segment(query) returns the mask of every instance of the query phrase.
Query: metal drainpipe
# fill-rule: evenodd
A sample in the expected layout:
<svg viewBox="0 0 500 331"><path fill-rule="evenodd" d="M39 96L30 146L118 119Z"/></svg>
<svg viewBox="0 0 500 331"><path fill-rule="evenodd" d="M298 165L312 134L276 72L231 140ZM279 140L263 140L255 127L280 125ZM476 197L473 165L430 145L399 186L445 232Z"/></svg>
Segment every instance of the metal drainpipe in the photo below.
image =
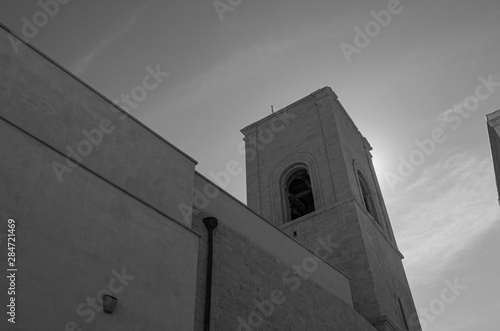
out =
<svg viewBox="0 0 500 331"><path fill-rule="evenodd" d="M203 222L208 231L208 255L207 266L206 289L205 310L204 331L210 331L211 309L212 285L212 278L213 256L213 231L217 228L218 224L218 220L214 217L207 217L203 219Z"/></svg>

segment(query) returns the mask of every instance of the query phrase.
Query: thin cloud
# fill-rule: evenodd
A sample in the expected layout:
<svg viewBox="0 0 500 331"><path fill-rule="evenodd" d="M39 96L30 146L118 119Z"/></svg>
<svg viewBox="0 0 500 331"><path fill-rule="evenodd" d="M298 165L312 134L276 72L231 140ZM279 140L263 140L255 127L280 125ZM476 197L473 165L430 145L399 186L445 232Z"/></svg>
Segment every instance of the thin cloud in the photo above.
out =
<svg viewBox="0 0 500 331"><path fill-rule="evenodd" d="M480 67L474 58L478 58L492 45L497 44L500 37L500 28L490 22L494 18L500 17L500 11L496 11L489 16L475 22L474 26L465 25L457 30L446 30L436 33L436 37L430 40L432 47L421 47L410 51L398 60L398 71L387 78L386 86L397 86L401 84L417 87L428 84L436 84L440 82L439 77L446 79L449 70L454 69L465 76L469 75L480 74ZM460 103L469 95L474 93L474 87L480 82L471 81L470 90L465 91L462 99L452 101L449 108L453 108L453 103ZM443 122L444 116L451 110L447 109L440 109L435 119L436 122ZM465 63L462 60L463 56L471 60Z"/></svg>
<svg viewBox="0 0 500 331"><path fill-rule="evenodd" d="M464 95L462 100L458 100L452 105L450 105L450 108L444 111L438 115L434 121L434 122L438 122L441 126L446 126L450 124L447 121L448 116L453 113L459 114L459 108L456 109L455 105L456 106L463 106L464 101L467 97L471 96L475 96L475 88L481 84L478 78L474 87L473 89L471 84L471 88L470 92L468 95ZM492 81L496 82L500 82L500 73L492 73ZM490 75L484 75L483 78L488 79L486 78ZM494 93L498 93L496 90Z"/></svg>
<svg viewBox="0 0 500 331"><path fill-rule="evenodd" d="M77 74L81 74L87 67L95 57L105 49L112 43L118 39L134 27L136 24L142 17L146 11L153 3L157 2L157 0L151 0L144 5L133 12L129 19L122 23L118 28L105 38L100 41L90 52L78 60L74 65L73 72Z"/></svg>
<svg viewBox="0 0 500 331"><path fill-rule="evenodd" d="M166 108L170 109L170 115L174 112L181 113L195 109L203 109L203 104L209 99L225 93L237 83L246 79L250 76L264 73L267 69L270 62L274 62L284 50L286 46L272 42L264 46L254 46L235 53L218 63L202 74L180 86L168 91L168 105L163 105L159 110L150 112L142 117L142 120L150 120L154 117L163 115L162 109Z"/></svg>
<svg viewBox="0 0 500 331"><path fill-rule="evenodd" d="M279 40L268 38L265 42L242 49L226 57L222 60L191 80L167 92L168 94L168 105L163 104L156 112L150 112L141 119L153 122L158 116L162 116L162 109L169 108L171 115L173 111L180 113L190 110L197 109L202 109L207 99L215 98L218 95L223 95L233 88L236 84L244 81L253 76L266 74L271 67L274 70L287 70L282 66L285 60L284 55L302 47L308 43L313 39L324 39L331 38L332 33L323 31L311 30L302 33L291 38L286 38Z"/></svg>
<svg viewBox="0 0 500 331"><path fill-rule="evenodd" d="M471 58L478 57L484 50L492 45L497 43L500 38L500 28L486 23L481 23L471 29L464 29L453 38L443 38L441 46L436 52L440 55L439 58L444 59L441 61L451 62L451 59L468 54ZM443 111L436 117L435 122L444 123L447 116L451 113L456 112L450 104L450 108ZM461 68L461 72L468 70L474 72L478 72L478 65L476 61L468 62L469 68ZM475 85L471 85L470 90L466 93L461 100L456 100L453 104L461 104L466 97L470 95L474 95ZM497 81L500 77L500 73L494 71L492 80ZM493 17L500 17L500 11L496 11L489 16ZM459 62L457 65L463 66L463 63ZM475 84L480 84L477 80ZM437 54L433 54L435 57Z"/></svg>
<svg viewBox="0 0 500 331"><path fill-rule="evenodd" d="M425 284L438 277L449 265L458 254L472 245L481 245L476 241L479 237L500 220L500 211L498 207L494 175L488 149L484 148L480 151L467 151L444 158L427 168L416 183L407 187L408 203L399 200L398 205L389 205L389 208L395 210L391 218L398 221L394 225L400 248L406 256L405 263L408 273L418 278L411 281L416 284Z"/></svg>

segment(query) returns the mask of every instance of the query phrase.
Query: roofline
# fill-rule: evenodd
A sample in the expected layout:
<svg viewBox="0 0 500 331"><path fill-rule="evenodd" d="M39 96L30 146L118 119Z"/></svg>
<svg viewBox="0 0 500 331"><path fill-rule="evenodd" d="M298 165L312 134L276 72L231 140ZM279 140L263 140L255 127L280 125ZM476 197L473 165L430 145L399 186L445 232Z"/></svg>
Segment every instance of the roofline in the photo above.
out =
<svg viewBox="0 0 500 331"><path fill-rule="evenodd" d="M495 111L491 113L486 115L487 121L490 121L498 117L500 117L500 110L496 110L498 111Z"/></svg>
<svg viewBox="0 0 500 331"><path fill-rule="evenodd" d="M269 120L272 117L277 116L281 113L283 113L292 108L298 104L308 101L310 99L315 98L317 94L321 94L320 93L325 91L330 92L334 97L336 100L338 98L334 91L330 88L330 87L326 86L324 87L319 89L300 99L275 112L253 123L248 125L239 131L241 132L245 135L244 131L245 132L247 131L254 126L258 125Z"/></svg>
<svg viewBox="0 0 500 331"><path fill-rule="evenodd" d="M195 170L195 175L200 177L212 185L227 196L249 211L257 217L268 224L272 227L284 234L290 239L306 250L310 252L312 255L317 257L351 281L351 278L345 273L343 271L332 265L319 256L310 249L305 246L300 242L289 236L282 230L278 227L270 222L269 222L256 212L232 195L208 178L202 174Z"/></svg>
<svg viewBox="0 0 500 331"><path fill-rule="evenodd" d="M91 91L103 99L125 115L168 145L191 161L195 164L195 165L199 163L193 158L177 147L171 143L147 126L132 115L124 110L113 102L108 98L87 83L77 76L43 52L36 47L32 45L29 41L22 37L0 22L0 28L4 29L4 30L30 48L48 61L67 74L83 85Z"/></svg>

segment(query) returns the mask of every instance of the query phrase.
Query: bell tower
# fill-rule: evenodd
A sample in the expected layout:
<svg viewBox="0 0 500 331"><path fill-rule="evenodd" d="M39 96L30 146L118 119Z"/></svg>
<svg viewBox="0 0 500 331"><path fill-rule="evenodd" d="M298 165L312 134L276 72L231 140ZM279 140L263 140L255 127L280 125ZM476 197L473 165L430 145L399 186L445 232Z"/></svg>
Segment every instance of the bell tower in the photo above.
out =
<svg viewBox="0 0 500 331"><path fill-rule="evenodd" d="M372 162L371 148L366 138L362 136L330 87L326 87L246 127L241 131L245 137L247 184L247 203L249 207L303 245L316 252L320 241L331 243L330 250L317 255L350 277L350 284L355 309L378 330L416 331L421 329L402 263L402 256L397 246Z"/></svg>

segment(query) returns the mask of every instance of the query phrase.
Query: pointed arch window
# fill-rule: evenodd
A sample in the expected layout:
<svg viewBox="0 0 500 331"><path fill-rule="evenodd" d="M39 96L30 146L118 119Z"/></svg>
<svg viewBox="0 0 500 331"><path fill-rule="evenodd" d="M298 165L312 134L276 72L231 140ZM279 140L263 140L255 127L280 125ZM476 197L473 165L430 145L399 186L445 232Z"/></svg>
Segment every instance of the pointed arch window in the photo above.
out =
<svg viewBox="0 0 500 331"><path fill-rule="evenodd" d="M366 180L362 173L358 170L357 175L358 173L359 184L361 192L362 200L363 203L366 209L373 217L376 221L380 224L375 206L373 196Z"/></svg>
<svg viewBox="0 0 500 331"><path fill-rule="evenodd" d="M289 220L293 220L303 216L312 212L315 210L314 200L310 177L308 171L304 167L296 170L291 174L288 177L285 183L285 187L288 205L289 215Z"/></svg>

